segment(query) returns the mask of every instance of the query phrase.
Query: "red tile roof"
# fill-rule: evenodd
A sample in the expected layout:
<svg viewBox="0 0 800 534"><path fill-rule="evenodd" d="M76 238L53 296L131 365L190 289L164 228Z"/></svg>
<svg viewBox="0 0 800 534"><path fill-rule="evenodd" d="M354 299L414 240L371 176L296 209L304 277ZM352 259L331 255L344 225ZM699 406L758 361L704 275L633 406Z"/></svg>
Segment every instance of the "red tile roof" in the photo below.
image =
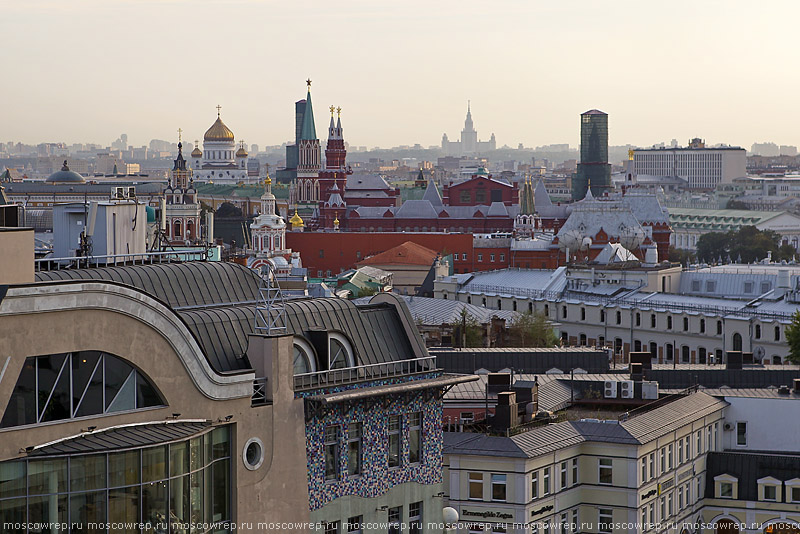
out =
<svg viewBox="0 0 800 534"><path fill-rule="evenodd" d="M365 259L358 263L359 266L366 265L432 265L438 253L435 251L410 241L407 241L400 245Z"/></svg>

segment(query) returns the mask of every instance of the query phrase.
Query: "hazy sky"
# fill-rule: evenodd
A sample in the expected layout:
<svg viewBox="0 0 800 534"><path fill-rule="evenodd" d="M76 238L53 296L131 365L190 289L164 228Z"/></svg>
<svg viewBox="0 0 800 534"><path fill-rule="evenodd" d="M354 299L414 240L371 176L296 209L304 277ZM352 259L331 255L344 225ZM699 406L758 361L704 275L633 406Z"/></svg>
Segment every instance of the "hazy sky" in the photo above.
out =
<svg viewBox="0 0 800 534"><path fill-rule="evenodd" d="M683 144L691 137L749 147L755 140L800 145L797 52L796 25L800 9L798 1L593 1L547 0L421 1L163 0L5 0L0 15L0 30L4 43L0 61L0 140L110 143L124 132L136 147L154 138L173 140L181 126L186 140L200 139L222 105L222 118L240 140L261 145L279 144L293 137L293 102L305 96L305 79L310 76L318 132L324 141L330 104L341 106L346 140L355 145L439 144L445 131L451 140L459 138L469 98L480 140L495 132L499 145L579 144L579 113L595 107L610 114L610 143L647 145L676 138Z"/></svg>

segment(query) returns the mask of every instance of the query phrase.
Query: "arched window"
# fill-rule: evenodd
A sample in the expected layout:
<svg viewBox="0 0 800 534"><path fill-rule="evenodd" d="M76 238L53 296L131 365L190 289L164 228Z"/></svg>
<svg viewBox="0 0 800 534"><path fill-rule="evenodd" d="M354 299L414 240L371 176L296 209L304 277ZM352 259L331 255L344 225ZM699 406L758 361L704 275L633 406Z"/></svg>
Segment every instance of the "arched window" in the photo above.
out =
<svg viewBox="0 0 800 534"><path fill-rule="evenodd" d="M293 361L294 375L316 372L316 361L313 349L310 344L303 340L298 338L294 338L293 349L294 356Z"/></svg>
<svg viewBox="0 0 800 534"><path fill-rule="evenodd" d="M738 333L734 333L732 340L733 347L733 351L741 351L742 349L742 336L737 332Z"/></svg>
<svg viewBox="0 0 800 534"><path fill-rule="evenodd" d="M173 232L173 236L174 238L178 238L182 237L182 225L180 220L175 220L174 223L173 228L174 228Z"/></svg>
<svg viewBox="0 0 800 534"><path fill-rule="evenodd" d="M10 427L153 407L166 405L156 389L145 375L121 358L97 351L80 352L31 357L27 358L18 379L1 422L0 427Z"/></svg>
<svg viewBox="0 0 800 534"><path fill-rule="evenodd" d="M355 366L352 348L349 342L343 335L336 333L329 333L329 360L328 358L329 369L339 369Z"/></svg>

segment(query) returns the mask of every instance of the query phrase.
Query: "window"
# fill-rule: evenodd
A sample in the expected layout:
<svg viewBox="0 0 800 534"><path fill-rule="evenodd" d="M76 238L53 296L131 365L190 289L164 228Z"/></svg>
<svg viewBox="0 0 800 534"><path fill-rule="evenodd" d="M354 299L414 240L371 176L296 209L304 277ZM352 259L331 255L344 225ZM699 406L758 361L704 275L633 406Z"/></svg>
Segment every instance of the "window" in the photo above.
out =
<svg viewBox="0 0 800 534"><path fill-rule="evenodd" d="M688 331L689 329L689 321L688 317L684 317L683 320L683 329L684 331Z"/></svg>
<svg viewBox="0 0 800 534"><path fill-rule="evenodd" d="M567 306L562 306L562 318L567 318Z"/></svg>
<svg viewBox="0 0 800 534"><path fill-rule="evenodd" d="M733 498L733 483L725 481L719 483L720 493L720 498Z"/></svg>
<svg viewBox="0 0 800 534"><path fill-rule="evenodd" d="M655 476L655 452L649 454L649 479L651 479L652 480Z"/></svg>
<svg viewBox="0 0 800 534"><path fill-rule="evenodd" d="M771 282L767 281L763 281L762 283L761 281L761 293L763 294L769 292L771 289Z"/></svg>
<svg viewBox="0 0 800 534"><path fill-rule="evenodd" d="M668 315L667 318L667 329L672 329L673 325L672 326L673 321L672 320L672 316Z"/></svg>
<svg viewBox="0 0 800 534"><path fill-rule="evenodd" d="M777 501L777 487L774 485L764 485L764 501Z"/></svg>
<svg viewBox="0 0 800 534"><path fill-rule="evenodd" d="M496 254L492 253L490 255L490 262L494 262L495 260L495 255Z"/></svg>
<svg viewBox="0 0 800 534"><path fill-rule="evenodd" d="M324 477L326 481L335 481L337 477L339 460L338 426L327 426L324 432L324 454L325 466Z"/></svg>
<svg viewBox="0 0 800 534"><path fill-rule="evenodd" d="M586 318L586 312L585 308L582 307L580 310L580 314L581 320L585 320Z"/></svg>
<svg viewBox="0 0 800 534"><path fill-rule="evenodd" d="M642 457L641 462L641 482L643 483L647 481L647 459L646 457Z"/></svg>
<svg viewBox="0 0 800 534"><path fill-rule="evenodd" d="M550 488L550 467L548 467L543 469L543 495L548 495L551 493Z"/></svg>
<svg viewBox="0 0 800 534"><path fill-rule="evenodd" d="M550 305L546 304L544 306L544 315L548 316L549 318L549 306Z"/></svg>
<svg viewBox="0 0 800 534"><path fill-rule="evenodd" d="M324 533L327 534L339 534L340 530L339 529L339 524L338 520L333 522L326 522L325 524Z"/></svg>
<svg viewBox="0 0 800 534"><path fill-rule="evenodd" d="M0 427L10 427L146 408L166 405L148 378L119 357L97 351L78 352L26 358L2 419Z"/></svg>
<svg viewBox="0 0 800 534"><path fill-rule="evenodd" d="M683 462L683 449L681 445L681 444L680 440L678 443L677 450L678 459L677 460L677 465L681 465Z"/></svg>
<svg viewBox="0 0 800 534"><path fill-rule="evenodd" d="M598 513L598 531L602 533L613 533L613 513L612 509L599 508Z"/></svg>
<svg viewBox="0 0 800 534"><path fill-rule="evenodd" d="M659 501L659 505L660 519L664 520L667 516L666 515L666 497L662 496Z"/></svg>
<svg viewBox="0 0 800 534"><path fill-rule="evenodd" d="M775 326L774 329L774 341L780 341L781 337L781 331L779 326Z"/></svg>
<svg viewBox="0 0 800 534"><path fill-rule="evenodd" d="M761 326L760 324L756 324L754 330L754 334L756 339L761 339Z"/></svg>
<svg viewBox="0 0 800 534"><path fill-rule="evenodd" d="M667 511L668 517L673 515L673 495L670 491L667 495Z"/></svg>
<svg viewBox="0 0 800 534"><path fill-rule="evenodd" d="M504 262L505 260L505 255L506 254L502 253L500 255L500 262Z"/></svg>
<svg viewBox="0 0 800 534"><path fill-rule="evenodd" d="M416 412L409 415L409 434L408 438L409 458L409 463L414 464L420 462L420 455L422 440L422 416L421 412Z"/></svg>
<svg viewBox="0 0 800 534"><path fill-rule="evenodd" d="M294 355L293 359L294 375L310 373L315 371L316 367L314 364L313 351L310 345L301 339L295 338L293 346Z"/></svg>
<svg viewBox="0 0 800 534"><path fill-rule="evenodd" d="M466 261L467 259L467 255L466 253L462 253L462 258L461 256L462 261Z"/></svg>
<svg viewBox="0 0 800 534"><path fill-rule="evenodd" d="M362 429L362 423L350 423L348 426L347 462L348 460L347 471L348 476L354 476L361 473L362 451L361 445Z"/></svg>
<svg viewBox="0 0 800 534"><path fill-rule="evenodd" d="M699 329L700 333L705 333L705 319L700 319Z"/></svg>
<svg viewBox="0 0 800 534"><path fill-rule="evenodd" d="M318 256L320 258L324 258L324 249L319 249Z"/></svg>
<svg viewBox="0 0 800 534"><path fill-rule="evenodd" d="M642 530L646 530L648 529L647 524L647 509L645 505L641 510L641 520Z"/></svg>
<svg viewBox="0 0 800 534"><path fill-rule="evenodd" d="M331 333L329 336L329 369L341 369L351 367L354 365L353 361L352 350L348 341L345 337L337 333Z"/></svg>
<svg viewBox="0 0 800 534"><path fill-rule="evenodd" d="M665 449L661 447L660 452L660 473L663 474L666 470L666 456Z"/></svg>
<svg viewBox="0 0 800 534"><path fill-rule="evenodd" d="M603 323L604 323L606 319L605 320L605 315L606 315L604 310L600 310L600 322Z"/></svg>
<svg viewBox="0 0 800 534"><path fill-rule="evenodd" d="M702 434L700 430L699 430L695 432L696 438L696 448L695 450L697 455L701 454L702 450Z"/></svg>
<svg viewBox="0 0 800 534"><path fill-rule="evenodd" d="M714 281L708 280L710 281L706 281L706 292L711 293L715 292L716 286L716 281Z"/></svg>
<svg viewBox="0 0 800 534"><path fill-rule="evenodd" d="M468 474L469 488L469 499L476 500L483 500L483 473L471 472Z"/></svg>
<svg viewBox="0 0 800 534"><path fill-rule="evenodd" d="M612 476L612 459L608 458L601 458L598 460L599 472L599 484L610 485L612 484L613 477Z"/></svg>
<svg viewBox="0 0 800 534"><path fill-rule="evenodd" d="M471 201L471 192L467 190L460 192L460 201L464 203L470 203Z"/></svg>
<svg viewBox="0 0 800 534"><path fill-rule="evenodd" d="M534 500L538 498L539 494L538 489L539 484L538 483L538 471L533 471L531 479L531 499Z"/></svg>
<svg viewBox="0 0 800 534"><path fill-rule="evenodd" d="M577 485L579 480L578 473L578 460L579 459L576 458L572 459L572 486L573 486Z"/></svg>
<svg viewBox="0 0 800 534"><path fill-rule="evenodd" d="M717 326L716 330L717 335L722 335L723 331L723 325L722 321L718 320L717 322Z"/></svg>
<svg viewBox="0 0 800 534"><path fill-rule="evenodd" d="M638 311L635 315L635 322L636 326L641 326L641 315Z"/></svg>
<svg viewBox="0 0 800 534"><path fill-rule="evenodd" d="M667 469L670 470L673 468L673 444L669 444L668 446L667 461Z"/></svg>
<svg viewBox="0 0 800 534"><path fill-rule="evenodd" d="M423 503L421 502L414 502L409 505L409 516L408 521L409 527L408 531L413 534L418 534L422 532L422 507Z"/></svg>
<svg viewBox="0 0 800 534"><path fill-rule="evenodd" d="M476 203L485 203L486 199L486 190L482 189L477 189L475 192L475 199Z"/></svg>
<svg viewBox="0 0 800 534"><path fill-rule="evenodd" d="M482 262L483 260L483 255L484 254L480 253L478 255L478 262Z"/></svg>
<svg viewBox="0 0 800 534"><path fill-rule="evenodd" d="M678 511L683 510L684 506L684 497L683 486L679 486L678 489Z"/></svg>
<svg viewBox="0 0 800 534"><path fill-rule="evenodd" d="M749 294L753 293L753 282L751 281L746 281L744 284L744 293Z"/></svg>
<svg viewBox="0 0 800 534"><path fill-rule="evenodd" d="M350 517L347 522L346 527L346 532L349 534L362 534L364 521L363 520L363 516L359 515L359 516Z"/></svg>
<svg viewBox="0 0 800 534"><path fill-rule="evenodd" d="M684 456L687 463L690 459L691 455L690 437L688 434L684 439Z"/></svg>
<svg viewBox="0 0 800 534"><path fill-rule="evenodd" d="M656 316L655 314L651 314L650 316L651 328L656 328Z"/></svg>
<svg viewBox="0 0 800 534"><path fill-rule="evenodd" d="M567 462L561 462L560 467L560 489L562 490L566 488L568 484L568 479Z"/></svg>
<svg viewBox="0 0 800 534"><path fill-rule="evenodd" d="M403 526L401 520L402 522L402 507L393 507L388 509L388 534L401 534Z"/></svg>
<svg viewBox="0 0 800 534"><path fill-rule="evenodd" d="M388 465L390 469L400 467L400 428L401 424L399 415L390 415L388 418L389 438L388 453Z"/></svg>
<svg viewBox="0 0 800 534"><path fill-rule="evenodd" d="M800 486L796 486L789 488L791 490L787 492L790 499L790 502L795 503L800 503Z"/></svg>
<svg viewBox="0 0 800 534"><path fill-rule="evenodd" d="M706 452L709 452L711 449L711 437L712 439L711 430L711 426L706 427Z"/></svg>
<svg viewBox="0 0 800 534"><path fill-rule="evenodd" d="M491 474L491 489L492 501L506 502L506 474Z"/></svg>
<svg viewBox="0 0 800 534"><path fill-rule="evenodd" d="M617 325L621 324L621 313L620 311L616 311L615 315L616 323Z"/></svg>

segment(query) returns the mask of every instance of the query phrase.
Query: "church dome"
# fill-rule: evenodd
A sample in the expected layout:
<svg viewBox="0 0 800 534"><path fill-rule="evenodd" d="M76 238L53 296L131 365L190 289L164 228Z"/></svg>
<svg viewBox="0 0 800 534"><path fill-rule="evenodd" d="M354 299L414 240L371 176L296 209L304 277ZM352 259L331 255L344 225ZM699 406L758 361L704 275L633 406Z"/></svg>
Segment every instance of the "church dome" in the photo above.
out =
<svg viewBox="0 0 800 534"><path fill-rule="evenodd" d="M234 141L234 133L222 122L219 116L208 130L204 133L204 141Z"/></svg>
<svg viewBox="0 0 800 534"><path fill-rule="evenodd" d="M289 221L292 225L293 228L302 227L304 224L303 220L299 215L297 211L298 210L295 210L295 214L291 217Z"/></svg>
<svg viewBox="0 0 800 534"><path fill-rule="evenodd" d="M191 153L191 157L196 158L202 157L202 152L197 145L195 147Z"/></svg>
<svg viewBox="0 0 800 534"><path fill-rule="evenodd" d="M236 157L246 157L248 156L248 152L245 150L243 146L240 146L236 153Z"/></svg>
<svg viewBox="0 0 800 534"><path fill-rule="evenodd" d="M78 173L70 170L65 159L62 169L50 175L46 180L47 183L59 184L60 183L85 183L85 179Z"/></svg>

